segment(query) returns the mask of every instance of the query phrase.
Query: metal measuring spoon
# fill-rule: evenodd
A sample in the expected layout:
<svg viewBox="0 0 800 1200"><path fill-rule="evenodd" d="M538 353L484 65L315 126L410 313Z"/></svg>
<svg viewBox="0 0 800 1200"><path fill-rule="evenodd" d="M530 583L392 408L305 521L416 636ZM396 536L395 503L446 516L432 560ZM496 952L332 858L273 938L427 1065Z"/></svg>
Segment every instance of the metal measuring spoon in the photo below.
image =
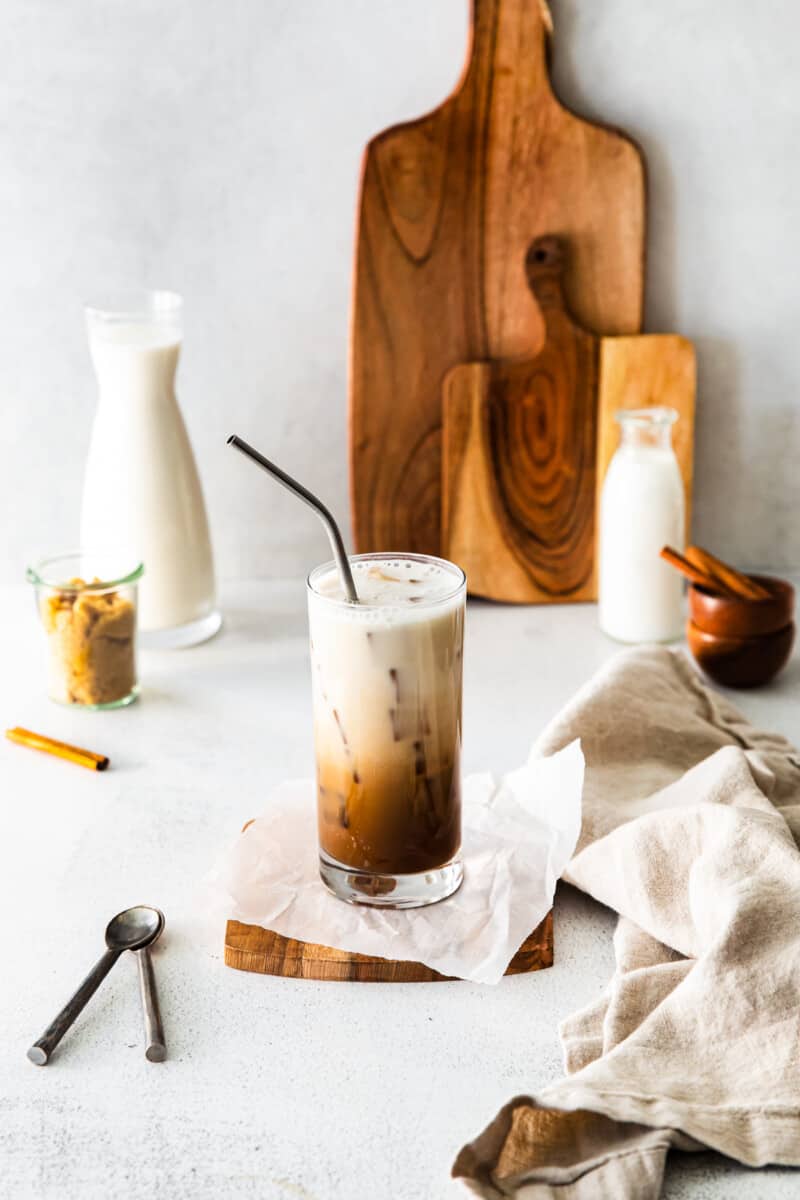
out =
<svg viewBox="0 0 800 1200"><path fill-rule="evenodd" d="M105 935L107 950L39 1040L32 1045L27 1052L28 1058L37 1065L46 1065L53 1051L123 952L127 950L136 950L150 944L160 933L164 923L163 914L157 909L143 905L130 908L120 913L109 922Z"/></svg>
<svg viewBox="0 0 800 1200"><path fill-rule="evenodd" d="M149 1062L162 1062L166 1060L167 1054L150 947L161 934L165 921L163 914L159 912L161 919L161 925L152 940L140 949L135 951L137 962L139 985L144 1015L145 1035L145 1055Z"/></svg>

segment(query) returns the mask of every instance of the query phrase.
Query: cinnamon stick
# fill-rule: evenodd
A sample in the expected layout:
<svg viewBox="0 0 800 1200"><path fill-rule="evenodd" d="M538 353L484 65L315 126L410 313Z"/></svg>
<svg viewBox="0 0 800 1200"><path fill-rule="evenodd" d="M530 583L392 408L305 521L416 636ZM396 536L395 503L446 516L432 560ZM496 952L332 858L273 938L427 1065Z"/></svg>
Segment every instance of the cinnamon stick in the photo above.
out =
<svg viewBox="0 0 800 1200"><path fill-rule="evenodd" d="M725 590L743 599L754 600L768 599L771 594L765 587L697 545L692 545L686 549L686 557L693 565L715 578Z"/></svg>
<svg viewBox="0 0 800 1200"><path fill-rule="evenodd" d="M728 590L719 583L717 579L692 563L683 555L670 546L664 546L660 552L660 556L694 583L699 585L713 592L723 592Z"/></svg>
<svg viewBox="0 0 800 1200"><path fill-rule="evenodd" d="M92 770L101 771L105 770L109 764L109 757L98 754L19 727L15 727L6 730L6 737L15 743L60 757Z"/></svg>

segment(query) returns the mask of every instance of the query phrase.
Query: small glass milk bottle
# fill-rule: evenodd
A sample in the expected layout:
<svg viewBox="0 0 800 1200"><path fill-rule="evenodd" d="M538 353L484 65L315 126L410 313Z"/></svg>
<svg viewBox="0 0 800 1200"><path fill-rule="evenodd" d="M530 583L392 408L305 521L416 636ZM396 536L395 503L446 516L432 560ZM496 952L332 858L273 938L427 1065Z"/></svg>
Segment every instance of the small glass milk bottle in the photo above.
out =
<svg viewBox="0 0 800 1200"><path fill-rule="evenodd" d="M139 629L145 647L170 648L195 644L213 635L222 623L216 605L214 568L203 493L187 431L175 396L174 380L182 343L182 299L174 293L160 291L125 294L105 306L86 309L90 350L98 384L99 398L84 481L81 536L83 547L129 551L145 562L139 597Z"/></svg>
<svg viewBox="0 0 800 1200"><path fill-rule="evenodd" d="M620 443L611 461L603 485L600 508L599 563L599 625L606 634L624 643L665 642L681 637L683 621L683 592L681 576L658 556L666 543L682 551L685 538L685 505L681 473L672 447L671 432L678 415L672 408L656 407L620 411L615 416L621 427Z"/></svg>

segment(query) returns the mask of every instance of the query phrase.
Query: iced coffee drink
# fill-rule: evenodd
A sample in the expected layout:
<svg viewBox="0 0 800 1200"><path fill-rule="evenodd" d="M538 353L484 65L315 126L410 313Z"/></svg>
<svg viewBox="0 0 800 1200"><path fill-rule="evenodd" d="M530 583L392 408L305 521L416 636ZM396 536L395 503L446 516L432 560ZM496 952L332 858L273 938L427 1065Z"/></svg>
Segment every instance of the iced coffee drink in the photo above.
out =
<svg viewBox="0 0 800 1200"><path fill-rule="evenodd" d="M308 579L321 876L336 896L356 902L408 908L434 902L452 893L461 882L460 845L461 828L460 767L462 667L465 579L461 569L444 560L426 556L359 555L350 560L360 604L347 603L333 563L316 569Z"/></svg>

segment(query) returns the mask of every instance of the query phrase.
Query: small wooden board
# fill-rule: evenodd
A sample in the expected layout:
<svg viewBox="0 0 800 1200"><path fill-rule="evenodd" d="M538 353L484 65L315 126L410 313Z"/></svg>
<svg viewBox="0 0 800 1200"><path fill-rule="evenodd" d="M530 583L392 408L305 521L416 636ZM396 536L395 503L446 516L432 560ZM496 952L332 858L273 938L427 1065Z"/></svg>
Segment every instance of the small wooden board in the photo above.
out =
<svg viewBox="0 0 800 1200"><path fill-rule="evenodd" d="M382 959L289 939L263 928L231 920L227 922L224 951L224 964L239 970L286 977L320 980L372 982L432 982L449 978L420 963ZM552 910L523 943L506 970L506 975L527 973L553 966L553 917Z"/></svg>
<svg viewBox="0 0 800 1200"><path fill-rule="evenodd" d="M526 258L527 280L545 321L546 339L541 353L532 360L479 361L457 365L445 377L443 388L442 522L443 554L465 569L470 594L502 602L537 603L589 600L597 598L596 558L597 522L602 484L620 437L615 415L620 409L671 406L678 414L673 441L684 484L688 535L691 503L695 399L695 355L692 343L679 335L639 335L599 338L580 328L566 306L561 282L567 248L561 239L546 236L533 242Z"/></svg>
<svg viewBox="0 0 800 1200"><path fill-rule="evenodd" d="M525 259L527 280L545 323L545 343L534 359L463 363L446 374L443 389L443 554L465 569L470 593L499 601L534 603L593 599L597 390L600 339L579 326L566 307L563 286L566 249L562 239L548 235L532 242Z"/></svg>

